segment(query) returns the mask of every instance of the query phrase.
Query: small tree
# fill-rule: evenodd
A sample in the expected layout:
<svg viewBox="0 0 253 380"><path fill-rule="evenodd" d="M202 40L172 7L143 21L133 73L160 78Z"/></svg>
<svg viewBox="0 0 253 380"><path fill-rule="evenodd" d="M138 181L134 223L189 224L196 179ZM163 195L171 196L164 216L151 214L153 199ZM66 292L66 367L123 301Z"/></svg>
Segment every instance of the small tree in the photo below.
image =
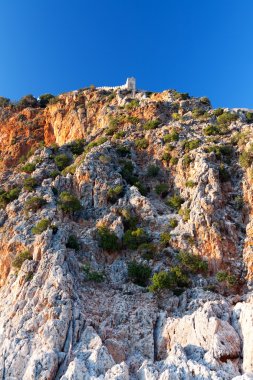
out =
<svg viewBox="0 0 253 380"><path fill-rule="evenodd" d="M44 206L47 202L44 198L35 196L31 198L26 201L24 206L25 210L30 211L36 211Z"/></svg>
<svg viewBox="0 0 253 380"><path fill-rule="evenodd" d="M75 212L81 210L82 207L80 202L78 198L72 194L66 191L65 191L60 194L58 204L59 208L65 212Z"/></svg>
<svg viewBox="0 0 253 380"><path fill-rule="evenodd" d="M133 282L134 283L140 286L146 286L151 274L151 270L149 266L139 263L135 262L137 261L132 261L128 266L128 275L129 277Z"/></svg>
<svg viewBox="0 0 253 380"><path fill-rule="evenodd" d="M36 164L34 163L28 163L24 165L21 169L23 171L27 173L31 173L35 170Z"/></svg>
<svg viewBox="0 0 253 380"><path fill-rule="evenodd" d="M71 161L70 157L65 154L61 154L57 155L54 159L55 163L57 166L59 170L63 170L66 167L71 163Z"/></svg>
<svg viewBox="0 0 253 380"><path fill-rule="evenodd" d="M0 107L6 107L10 105L10 99L0 96Z"/></svg>
<svg viewBox="0 0 253 380"><path fill-rule="evenodd" d="M135 230L127 230L124 235L123 238L123 243L126 248L131 249L136 249L142 244L148 242L148 237L144 230L142 228L138 228Z"/></svg>
<svg viewBox="0 0 253 380"><path fill-rule="evenodd" d="M70 235L68 238L66 245L67 248L74 249L76 251L78 251L80 247L77 237L74 235Z"/></svg>
<svg viewBox="0 0 253 380"><path fill-rule="evenodd" d="M152 283L149 287L149 289L151 292L155 292L166 289L171 289L174 284L172 277L168 272L162 271L158 273L156 273L154 274L151 281L152 281Z"/></svg>
<svg viewBox="0 0 253 380"><path fill-rule="evenodd" d="M47 229L50 225L50 221L47 219L43 219L39 221L32 229L32 233L35 234L40 234L46 230L47 230Z"/></svg>
<svg viewBox="0 0 253 380"><path fill-rule="evenodd" d="M17 269L20 269L23 263L27 260L32 260L32 256L30 252L26 250L17 255L12 262L12 266Z"/></svg>
<svg viewBox="0 0 253 380"><path fill-rule="evenodd" d="M98 232L100 247L105 250L109 252L111 252L119 250L120 247L118 239L116 235L116 234L111 231L106 227L104 226L102 226L98 228Z"/></svg>
<svg viewBox="0 0 253 380"><path fill-rule="evenodd" d="M121 185L116 185L116 186L108 190L107 197L108 201L112 203L115 203L121 195L122 197L123 191L123 186Z"/></svg>
<svg viewBox="0 0 253 380"><path fill-rule="evenodd" d="M38 107L39 104L37 100L33 95L29 94L21 98L17 104L19 106L23 108L27 108L29 107L34 108Z"/></svg>
<svg viewBox="0 0 253 380"><path fill-rule="evenodd" d="M54 99L54 95L47 93L48 94L44 94L39 97L39 103L40 107L45 108L52 99Z"/></svg>

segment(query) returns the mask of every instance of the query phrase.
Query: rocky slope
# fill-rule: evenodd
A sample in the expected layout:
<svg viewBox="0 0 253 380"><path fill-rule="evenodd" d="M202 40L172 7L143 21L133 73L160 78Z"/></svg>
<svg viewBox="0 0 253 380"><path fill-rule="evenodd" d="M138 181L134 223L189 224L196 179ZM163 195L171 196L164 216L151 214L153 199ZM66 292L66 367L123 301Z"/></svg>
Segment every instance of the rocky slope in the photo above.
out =
<svg viewBox="0 0 253 380"><path fill-rule="evenodd" d="M84 380L93 379L141 380L192 379L253 379L253 298L252 291L253 269L252 241L253 227L252 209L253 153L252 113L242 110L213 110L207 98L192 98L174 91L155 93L137 92L134 100L127 91L86 89L58 96L46 106L21 107L8 105L0 109L0 143L1 161L0 184L0 375L2 379Z"/></svg>

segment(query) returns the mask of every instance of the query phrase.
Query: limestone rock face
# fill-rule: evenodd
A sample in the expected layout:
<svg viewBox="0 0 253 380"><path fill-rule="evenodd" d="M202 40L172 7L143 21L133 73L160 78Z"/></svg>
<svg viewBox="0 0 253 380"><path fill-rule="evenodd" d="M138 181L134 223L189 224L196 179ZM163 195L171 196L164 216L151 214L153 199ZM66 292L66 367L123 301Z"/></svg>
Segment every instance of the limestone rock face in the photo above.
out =
<svg viewBox="0 0 253 380"><path fill-rule="evenodd" d="M224 110L223 122L205 98L189 98L172 91L149 94L139 91L134 100L127 91L86 89L60 95L45 108L23 108L10 106L0 109L0 377L4 380L173 380L183 379L216 380L251 379L253 370L252 222L252 132L244 112L239 110ZM154 280L165 272L167 282Z"/></svg>

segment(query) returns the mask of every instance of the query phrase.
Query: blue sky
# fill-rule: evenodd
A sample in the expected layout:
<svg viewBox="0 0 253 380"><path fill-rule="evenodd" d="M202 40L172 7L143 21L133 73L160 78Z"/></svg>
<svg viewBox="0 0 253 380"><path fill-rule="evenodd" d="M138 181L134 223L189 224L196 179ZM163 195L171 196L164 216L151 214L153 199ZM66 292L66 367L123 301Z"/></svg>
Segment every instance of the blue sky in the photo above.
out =
<svg viewBox="0 0 253 380"><path fill-rule="evenodd" d="M253 0L247 0L110 0L22 0L0 0L0 95L15 99L30 93L36 96L46 92L56 94L91 85L115 85L124 83L127 76L136 76L138 88L156 91L172 88L198 96L209 96L214 107L246 107L253 108Z"/></svg>

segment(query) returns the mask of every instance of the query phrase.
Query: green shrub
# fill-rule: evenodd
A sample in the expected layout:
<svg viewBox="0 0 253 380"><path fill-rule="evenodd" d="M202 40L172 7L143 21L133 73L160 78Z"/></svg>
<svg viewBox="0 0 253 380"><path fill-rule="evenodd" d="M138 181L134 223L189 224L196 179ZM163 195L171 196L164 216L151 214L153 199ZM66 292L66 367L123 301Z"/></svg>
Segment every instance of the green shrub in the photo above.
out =
<svg viewBox="0 0 253 380"><path fill-rule="evenodd" d="M131 110L136 108L139 107L139 101L136 99L131 100L129 103L128 102L125 106L125 107L127 110Z"/></svg>
<svg viewBox="0 0 253 380"><path fill-rule="evenodd" d="M60 174L59 170L52 170L51 174L50 172L50 177L54 179L59 175L60 175Z"/></svg>
<svg viewBox="0 0 253 380"><path fill-rule="evenodd" d="M149 144L148 140L147 140L144 138L140 139L136 139L135 141L135 144L136 148L140 149L144 150L142 149L147 149L147 148Z"/></svg>
<svg viewBox="0 0 253 380"><path fill-rule="evenodd" d="M175 142L179 140L179 136L178 132L174 129L172 129L171 133L167 134L163 136L163 139L165 143L171 142Z"/></svg>
<svg viewBox="0 0 253 380"><path fill-rule="evenodd" d="M55 156L54 161L57 166L59 170L63 170L65 168L69 165L71 161L70 157L65 154L57 154L59 155Z"/></svg>
<svg viewBox="0 0 253 380"><path fill-rule="evenodd" d="M253 161L253 156L252 152L243 151L240 155L239 158L239 162L242 167L246 169L250 167Z"/></svg>
<svg viewBox="0 0 253 380"><path fill-rule="evenodd" d="M219 109L213 110L213 115L217 117L223 114L224 110L221 108L217 108Z"/></svg>
<svg viewBox="0 0 253 380"><path fill-rule="evenodd" d="M178 158L176 157L171 157L170 162L169 160L170 164L171 165L176 165L178 162Z"/></svg>
<svg viewBox="0 0 253 380"><path fill-rule="evenodd" d="M161 243L162 243L167 246L168 245L169 245L171 238L171 236L169 232L164 232L160 235L160 239Z"/></svg>
<svg viewBox="0 0 253 380"><path fill-rule="evenodd" d="M116 149L116 151L121 157L125 157L129 155L131 151L130 152L130 147L128 146L122 145L118 145Z"/></svg>
<svg viewBox="0 0 253 380"><path fill-rule="evenodd" d="M21 169L23 171L27 173L32 173L35 169L36 166L35 163L28 163L24 165Z"/></svg>
<svg viewBox="0 0 253 380"><path fill-rule="evenodd" d="M76 171L77 165L75 164L71 164L73 165L70 165L64 168L61 173L63 174L61 175L67 176L65 175L70 174L74 175Z"/></svg>
<svg viewBox="0 0 253 380"><path fill-rule="evenodd" d="M135 230L127 230L124 235L123 238L123 244L125 248L132 249L132 250L136 249L142 244L148 242L148 237L144 230L142 228L138 228Z"/></svg>
<svg viewBox="0 0 253 380"><path fill-rule="evenodd" d="M36 211L44 206L47 202L45 199L41 197L35 196L36 197L32 197L25 202L24 206L25 210L30 211Z"/></svg>
<svg viewBox="0 0 253 380"><path fill-rule="evenodd" d="M4 208L8 205L7 204L18 198L20 193L20 188L16 187L15 187L8 191L5 191L1 189L0 190L0 208Z"/></svg>
<svg viewBox="0 0 253 380"><path fill-rule="evenodd" d="M23 97L18 101L17 106L23 108L31 107L34 108L39 106L39 102L37 100L33 95L30 94Z"/></svg>
<svg viewBox="0 0 253 380"><path fill-rule="evenodd" d="M208 268L208 263L205 261L200 257L196 255L194 255L184 251L180 251L177 256L177 258L184 267L188 270L193 273L203 272L203 273L207 272Z"/></svg>
<svg viewBox="0 0 253 380"><path fill-rule="evenodd" d="M124 229L126 230L130 229L131 230L135 230L137 227L138 219L136 215L132 214L129 210L125 209L120 209L122 210L119 210L123 220Z"/></svg>
<svg viewBox="0 0 253 380"><path fill-rule="evenodd" d="M200 143L200 140L196 139L192 140L186 140L182 141L182 146L184 150L188 152L199 147Z"/></svg>
<svg viewBox="0 0 253 380"><path fill-rule="evenodd" d="M36 179L32 177L29 177L24 180L24 189L30 192L34 190L38 184Z"/></svg>
<svg viewBox="0 0 253 380"><path fill-rule="evenodd" d="M222 126L225 127L229 126L232 122L237 120L238 119L238 115L228 112L223 112L222 114L217 117L217 123Z"/></svg>
<svg viewBox="0 0 253 380"><path fill-rule="evenodd" d="M93 281L99 283L103 282L104 280L104 275L101 273L100 272L91 270L90 266L89 265L85 265L83 268L83 270L86 275L88 281Z"/></svg>
<svg viewBox="0 0 253 380"><path fill-rule="evenodd" d="M130 161L125 161L122 167L121 168L121 174L124 179L129 183L132 185L133 185L138 178L133 174L134 168L133 163Z"/></svg>
<svg viewBox="0 0 253 380"><path fill-rule="evenodd" d="M33 257L32 256L30 252L26 250L17 255L12 262L12 266L17 269L20 269L23 263L27 260L32 260Z"/></svg>
<svg viewBox="0 0 253 380"><path fill-rule="evenodd" d="M108 201L112 203L114 203L122 196L123 192L123 186L121 185L116 185L116 186L108 190L107 197Z"/></svg>
<svg viewBox="0 0 253 380"><path fill-rule="evenodd" d="M156 251L156 246L152 243L143 243L138 247L138 251L142 254L142 257L146 260L150 260L154 258Z"/></svg>
<svg viewBox="0 0 253 380"><path fill-rule="evenodd" d="M161 121L159 120L151 120L147 122L143 125L143 129L146 130L152 130L158 128L159 124L160 126Z"/></svg>
<svg viewBox="0 0 253 380"><path fill-rule="evenodd" d="M176 228L178 224L178 223L177 219L173 218L172 217L169 221L169 227L174 228Z"/></svg>
<svg viewBox="0 0 253 380"><path fill-rule="evenodd" d="M123 138L126 134L126 131L120 131L116 132L113 136L114 139L119 139Z"/></svg>
<svg viewBox="0 0 253 380"><path fill-rule="evenodd" d="M201 96L200 101L202 104L210 106L210 104L211 104L209 99L207 98L209 97L202 97Z"/></svg>
<svg viewBox="0 0 253 380"><path fill-rule="evenodd" d="M191 180L187 180L189 181L186 181L185 186L186 184L186 187L190 188L194 188L197 184L197 183Z"/></svg>
<svg viewBox="0 0 253 380"><path fill-rule="evenodd" d="M165 161L170 161L171 157L170 153L167 151L165 151L162 156L162 160Z"/></svg>
<svg viewBox="0 0 253 380"><path fill-rule="evenodd" d="M164 197L168 194L168 190L169 188L167 184L166 183L162 183L155 186L155 192L162 197Z"/></svg>
<svg viewBox="0 0 253 380"><path fill-rule="evenodd" d="M174 111L171 115L172 119L176 121L180 120L180 118L181 118L179 114L175 112Z"/></svg>
<svg viewBox="0 0 253 380"><path fill-rule="evenodd" d="M49 103L53 99L55 98L53 95L48 93L49 94L44 94L39 97L39 104L41 108L45 108Z"/></svg>
<svg viewBox="0 0 253 380"><path fill-rule="evenodd" d="M74 235L70 235L68 238L68 239L66 243L66 248L73 249L76 251L78 251L80 247L77 237Z"/></svg>
<svg viewBox="0 0 253 380"><path fill-rule="evenodd" d="M246 116L246 119L247 123L252 123L253 121L253 113L251 112L247 112L245 116Z"/></svg>
<svg viewBox="0 0 253 380"><path fill-rule="evenodd" d="M199 118L205 114L205 110L201 108L196 108L192 110L192 117L195 118Z"/></svg>
<svg viewBox="0 0 253 380"><path fill-rule="evenodd" d="M115 233L110 231L107 227L103 226L99 227L98 229L99 243L101 248L109 252L111 252L119 250L120 246L118 239Z"/></svg>
<svg viewBox="0 0 253 380"><path fill-rule="evenodd" d="M203 129L203 131L206 136L210 136L220 134L220 128L216 125L209 125Z"/></svg>
<svg viewBox="0 0 253 380"><path fill-rule="evenodd" d="M175 266L170 269L170 273L172 278L172 282L175 286L184 287L189 285L189 280L186 274L185 274L180 266Z"/></svg>
<svg viewBox="0 0 253 380"><path fill-rule="evenodd" d="M190 209L185 207L186 208L180 208L180 210L178 212L180 216L182 216L183 221L186 222L190 219L190 211L191 211Z"/></svg>
<svg viewBox="0 0 253 380"><path fill-rule="evenodd" d="M178 211L179 211L179 210L181 206L184 203L184 199L180 196L176 194L174 195L168 199L166 203L167 203L168 206Z"/></svg>
<svg viewBox="0 0 253 380"><path fill-rule="evenodd" d="M219 171L219 175L220 181L224 183L225 182L226 182L230 181L231 177L229 171L225 168L224 164L220 164Z"/></svg>
<svg viewBox="0 0 253 380"><path fill-rule="evenodd" d="M177 91L174 90L173 93L174 98L177 100L186 100L190 98L189 94L187 93L181 93Z"/></svg>
<svg viewBox="0 0 253 380"><path fill-rule="evenodd" d="M216 156L217 159L219 159L223 156L226 156L227 158L231 158L232 155L234 150L232 146L230 145L214 145L205 149L206 152L209 153L214 152Z"/></svg>
<svg viewBox="0 0 253 380"><path fill-rule="evenodd" d="M50 220L46 219L43 219L39 221L32 229L32 233L35 234L40 234L46 230L47 230L47 229L50 225Z"/></svg>
<svg viewBox="0 0 253 380"><path fill-rule="evenodd" d="M151 292L155 292L166 289L170 289L173 287L174 283L172 276L171 277L170 273L163 271L154 274L151 280L152 284L148 287Z"/></svg>
<svg viewBox="0 0 253 380"><path fill-rule="evenodd" d="M217 281L220 282L226 282L226 285L230 287L235 285L237 281L236 277L235 275L231 275L228 273L224 271L219 271L221 272L217 272L216 277Z"/></svg>
<svg viewBox="0 0 253 380"><path fill-rule="evenodd" d="M78 198L72 194L66 191L65 191L60 194L58 205L61 210L65 212L75 212L81 210L82 207L80 202Z"/></svg>
<svg viewBox="0 0 253 380"><path fill-rule="evenodd" d="M185 154L182 159L182 164L184 168L187 168L190 164L192 161L191 157L187 154Z"/></svg>
<svg viewBox="0 0 253 380"><path fill-rule="evenodd" d="M160 168L158 166L151 164L150 166L149 164L147 171L147 175L150 177L155 177L159 174Z"/></svg>
<svg viewBox="0 0 253 380"><path fill-rule="evenodd" d="M138 263L136 261L132 261L128 266L128 275L131 281L136 284L143 287L147 285L149 279L151 274L151 270L149 266Z"/></svg>
<svg viewBox="0 0 253 380"><path fill-rule="evenodd" d="M6 107L10 105L10 99L0 96L0 107Z"/></svg>
<svg viewBox="0 0 253 380"><path fill-rule="evenodd" d="M227 275L227 272L223 271L218 272L216 274L216 278L218 282L221 282L226 281L228 273Z"/></svg>
<svg viewBox="0 0 253 380"><path fill-rule="evenodd" d="M79 155L83 153L84 151L84 140L82 139L78 139L80 140L77 140L71 143L70 148L70 149L72 153L72 154Z"/></svg>

